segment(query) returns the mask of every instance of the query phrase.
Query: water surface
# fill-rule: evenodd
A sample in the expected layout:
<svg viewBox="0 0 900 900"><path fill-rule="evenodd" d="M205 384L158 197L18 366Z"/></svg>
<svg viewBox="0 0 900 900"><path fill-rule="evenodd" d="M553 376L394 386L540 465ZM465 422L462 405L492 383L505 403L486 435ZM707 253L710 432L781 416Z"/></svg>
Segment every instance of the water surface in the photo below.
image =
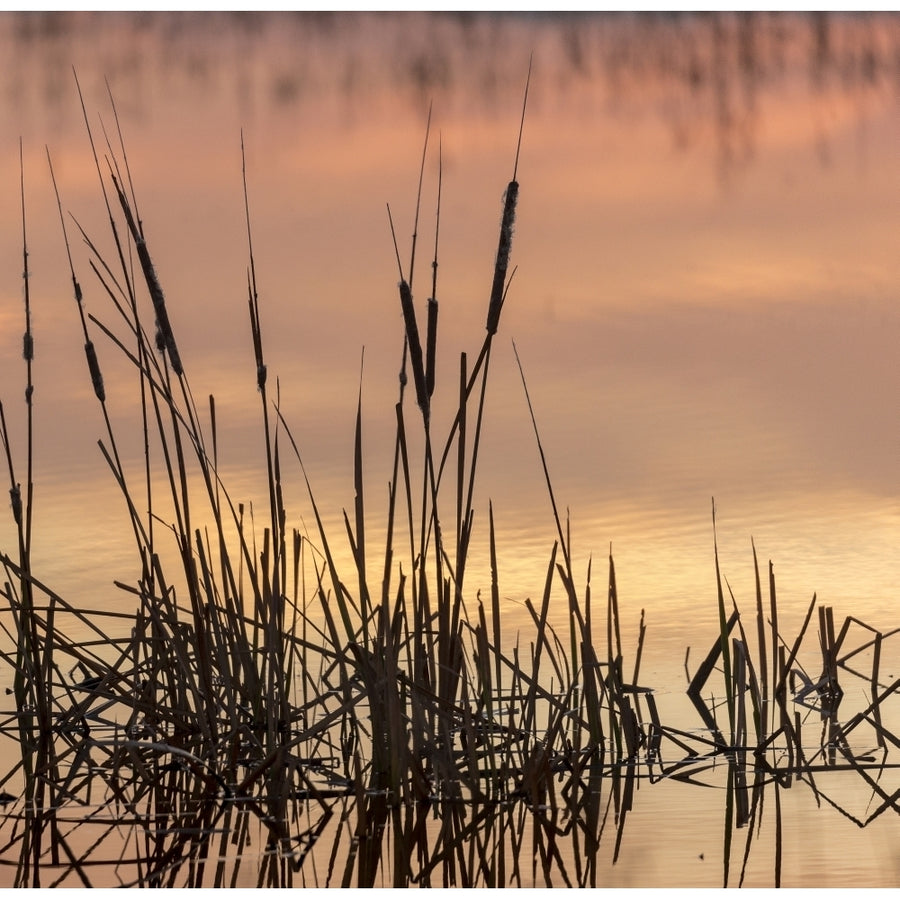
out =
<svg viewBox="0 0 900 900"><path fill-rule="evenodd" d="M144 226L196 397L216 394L223 466L235 497L264 502L256 371L246 312L247 245L241 179L241 140L245 145L255 259L268 363L329 525L341 530L340 508L353 508L353 429L363 347L363 404L371 529L380 534L378 500L386 494L403 326L396 288L399 277L385 207L389 203L407 268L425 124L432 111L414 288L420 305L429 293L440 146L441 194L438 288L442 323L435 420L446 428L453 414L460 351L476 352L482 338L504 189L512 174L526 72L533 65L517 178L521 185L511 286L492 363L470 591L487 590L486 502L493 501L501 558L501 590L512 622L528 622L522 601L539 595L555 530L512 341L525 371L557 502L570 513L577 572L594 559L594 591L602 598L609 547L615 556L627 641L633 647L642 608L648 625L643 682L678 693L686 646L703 655L718 633L710 498L716 499L720 563L740 603L753 602L752 537L763 565L773 559L785 632L797 629L811 597L886 630L896 624L898 505L898 275L897 68L900 22L895 15L605 16L3 14L0 18L3 201L5 238L0 247L0 386L12 433L24 435L18 136L24 148L30 283L35 337L36 468L35 569L60 594L118 608L129 604L112 583L137 577L120 499L95 444L104 427L91 391L47 161L49 151L65 209L108 255L113 251L73 75L76 71L104 167L101 121L117 145L108 89L115 100ZM112 348L98 341L111 405L125 451L141 471L135 380ZM72 248L88 311L111 323L115 316L77 238ZM289 474L288 517L302 529L313 522L298 472ZM635 849L638 869L616 868L623 882L665 876L671 860L644 867L648 858ZM13 549L13 522L2 518L0 547ZM836 881L857 886L859 874L846 871Z"/></svg>

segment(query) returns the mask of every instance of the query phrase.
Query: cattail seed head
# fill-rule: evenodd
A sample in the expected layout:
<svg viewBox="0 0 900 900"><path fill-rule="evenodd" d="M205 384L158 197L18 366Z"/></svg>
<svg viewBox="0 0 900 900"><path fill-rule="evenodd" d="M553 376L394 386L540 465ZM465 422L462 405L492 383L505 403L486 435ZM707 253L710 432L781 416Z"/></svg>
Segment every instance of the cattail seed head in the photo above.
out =
<svg viewBox="0 0 900 900"><path fill-rule="evenodd" d="M17 525L21 525L22 511L22 507L20 485L16 484L14 487L10 488L9 494L10 492L12 510L14 521Z"/></svg>
<svg viewBox="0 0 900 900"><path fill-rule="evenodd" d="M95 395L101 403L105 402L105 390L102 376L94 345L90 340L85 345L85 350L93 387Z"/></svg>
<svg viewBox="0 0 900 900"><path fill-rule="evenodd" d="M411 291L407 282L403 280L399 285L402 309L404 318L414 381L416 389L417 402L427 423L430 417L430 405L426 382L421 345L416 320Z"/></svg>
<svg viewBox="0 0 900 900"><path fill-rule="evenodd" d="M266 384L267 376L267 368L265 364L259 364L257 368L257 377L258 389L262 390Z"/></svg>
<svg viewBox="0 0 900 900"><path fill-rule="evenodd" d="M438 314L438 304L435 298L429 298L427 308L428 312L427 321L426 352L426 387L429 398L433 395L435 383L436 345L436 337Z"/></svg>
<svg viewBox="0 0 900 900"><path fill-rule="evenodd" d="M497 332L502 307L512 241L519 185L517 181L513 180L509 184L506 191L492 288L486 327L488 332L491 336Z"/></svg>
<svg viewBox="0 0 900 900"><path fill-rule="evenodd" d="M34 357L34 350L33 337L31 332L25 332L23 336L23 358L27 361L32 361Z"/></svg>
<svg viewBox="0 0 900 900"><path fill-rule="evenodd" d="M120 191L120 196L129 226L132 232L142 270L156 314L157 326L156 346L161 353L164 349L168 354L171 366L176 375L183 375L183 368L168 316L163 292L151 260L145 241L138 232L126 202Z"/></svg>

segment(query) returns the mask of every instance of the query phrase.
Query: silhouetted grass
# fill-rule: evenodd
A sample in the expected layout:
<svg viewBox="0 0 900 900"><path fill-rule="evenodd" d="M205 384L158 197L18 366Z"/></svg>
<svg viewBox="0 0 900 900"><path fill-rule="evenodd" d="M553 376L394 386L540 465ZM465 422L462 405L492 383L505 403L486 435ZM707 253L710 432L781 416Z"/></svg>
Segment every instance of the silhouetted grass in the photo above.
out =
<svg viewBox="0 0 900 900"><path fill-rule="evenodd" d="M258 886L337 885L503 886L539 883L597 887L600 845L607 833L616 862L640 779L675 778L701 784L722 757L727 760L724 879L728 884L734 828L748 827L743 868L761 817L767 784L775 788L777 846L782 832L778 792L801 778L815 791L815 762L848 768L876 787L871 759L850 752L847 737L868 726L882 755L879 773L896 738L883 726L879 707L899 686L882 684L879 662L885 634L850 648L851 618L836 632L831 608L818 610L822 675L814 680L799 665L800 650L816 601L792 646L780 636L772 565L766 609L757 566L755 652L715 557L720 634L687 688L706 731L684 731L663 723L652 691L638 682L646 632L643 610L633 662L627 662L614 561L609 555L606 598L599 609L593 599L591 563L580 594L567 522L560 516L523 368L518 362L557 530L537 600L525 599L532 630L505 641L499 589L501 562L491 505L488 510L490 598L471 597L465 576L474 533L474 499L491 359L509 283L524 105L512 179L506 188L484 335L473 366L462 352L453 419L442 432L432 413L438 343L439 178L432 274L423 348L418 325L414 270L427 134L407 276L397 253L404 334L383 560L375 560L367 532L361 386L353 441L355 508L343 516L350 566L325 521L297 439L281 408L278 381L269 377L255 267L247 174L243 173L248 258L247 299L264 459L267 507L259 513L232 496L220 474L216 400L201 415L143 223L116 118L117 149L106 136L107 174L94 156L115 250L111 260L84 231L95 286L113 314L91 314L73 264L61 202L61 221L91 383L106 426L99 448L124 501L135 553L135 578L116 582L133 613L77 608L40 581L31 568L33 345L25 254L26 475L21 488L2 405L0 419L18 548L0 557L7 579L0 592L7 606L16 709L2 716L0 731L22 747L0 787L22 785L22 794L0 794L7 811L0 832L0 862L15 861L14 885L236 886L250 874ZM131 365L141 410L143 461L137 474L126 469L105 392L101 360L111 350ZM316 522L313 536L288 526L284 494L287 469L299 469ZM840 723L841 678L860 677L874 696L868 709ZM803 703L825 723L817 751L801 741ZM560 589L567 605L569 632L559 636L551 626L551 607ZM410 366L419 414L410 415L404 397ZM849 668L869 646L875 653L869 673ZM722 675L721 700L709 692L717 665ZM896 810L896 797L882 790L882 810Z"/></svg>

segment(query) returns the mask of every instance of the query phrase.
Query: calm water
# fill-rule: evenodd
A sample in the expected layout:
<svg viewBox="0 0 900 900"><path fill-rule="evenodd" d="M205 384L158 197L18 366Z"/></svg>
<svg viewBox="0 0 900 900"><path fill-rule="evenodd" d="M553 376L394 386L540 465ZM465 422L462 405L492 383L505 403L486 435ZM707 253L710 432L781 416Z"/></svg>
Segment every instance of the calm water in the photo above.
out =
<svg viewBox="0 0 900 900"><path fill-rule="evenodd" d="M436 420L450 422L460 350L477 351L483 332L503 191L512 173L525 76L532 53L533 67L518 174L521 191L512 263L517 266L494 354L477 510L483 540L468 587L486 589L486 500L493 500L501 557L501 590L514 623L525 598L539 595L555 531L512 343L522 359L558 504L570 511L577 572L594 556L597 594L610 545L615 555L627 646L634 646L641 609L649 625L642 680L678 700L686 646L702 656L718 633L710 498L717 498L720 562L740 604L753 601L751 536L762 560L774 560L784 632L796 632L811 596L886 631L898 624L898 337L898 57L898 16L509 16L0 15L3 240L0 244L0 388L12 433L24 434L18 138L23 140L36 361L36 572L66 598L128 607L111 582L136 577L119 497L96 446L103 427L87 375L46 155L51 154L64 208L108 254L106 219L71 69L76 69L93 127L115 131L105 79L116 101L144 225L196 397L216 393L225 475L235 497L262 502L264 488L253 353L246 313L246 241L241 184L241 131L246 149L254 247L268 363L330 526L341 529L340 508L353 508L353 433L361 354L371 529L380 532L376 503L389 479L393 414L403 330L396 290L397 270L385 206L389 202L406 266L427 114L432 109L417 270L420 299L430 272L440 139L442 170L438 296L442 316ZM873 854L874 883L896 883L895 820L857 832L813 807L796 815L821 838ZM108 393L125 450L140 460L135 384L110 347L100 347ZM717 883L673 860L671 846L653 843L611 869L615 883L663 883L675 865L686 883ZM825 872L803 845L791 859L793 884L860 884L859 871ZM72 242L87 309L107 322L116 316L87 266L87 250ZM300 528L312 518L296 472L288 493L288 515ZM13 523L1 517L0 548L14 549ZM684 859L703 852L702 825Z"/></svg>

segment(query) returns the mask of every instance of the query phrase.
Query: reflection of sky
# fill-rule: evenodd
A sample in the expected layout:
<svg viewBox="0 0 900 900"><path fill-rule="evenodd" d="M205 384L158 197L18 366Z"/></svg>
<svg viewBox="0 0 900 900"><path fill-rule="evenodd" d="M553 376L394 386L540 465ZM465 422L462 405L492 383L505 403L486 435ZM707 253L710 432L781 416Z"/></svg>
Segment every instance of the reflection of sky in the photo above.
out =
<svg viewBox="0 0 900 900"><path fill-rule="evenodd" d="M109 254L111 246L69 69L76 64L90 111L113 127L101 75L107 74L119 107L145 228L195 394L216 393L223 449L239 485L254 489L247 453L260 454L255 373L246 314L246 245L240 179L240 127L245 129L254 246L270 377L281 376L284 407L331 519L352 504L352 438L361 346L366 347L364 392L373 518L389 475L390 439L379 429L392 418L402 333L385 203L390 201L406 266L425 113L434 98L433 152L440 132L444 161L439 281L442 351L438 384L438 428L453 401L459 353L481 344L503 190L511 173L524 74L532 48L536 65L519 171L521 195L513 261L517 267L492 366L479 522L486 523L486 494L512 547L506 591L514 600L538 593L554 534L510 338L520 351L559 503L571 508L579 565L595 556L595 594L602 595L604 557L612 541L627 602L648 608L649 623L678 621L686 604L712 603L710 495L718 497L721 538L749 601L749 536L798 592L790 598L803 610L813 590L882 611L898 580L888 549L897 533L896 467L897 222L896 17L843 19L823 34L806 19L701 20L698 26L671 19L503 20L413 17L405 34L390 18L366 19L368 31L327 17L308 30L249 25L169 32L154 20L133 32L91 17L69 32L23 37L20 19L5 18L0 43L18 60L5 77L2 206L6 211L0 257L0 384L11 427L21 432L21 256L18 209L18 132L25 136L30 262L36 341L38 552L63 584L115 530L115 508L95 443L102 430L86 373L43 144L50 147L64 205ZM99 340L110 402L118 421L134 424L134 380ZM433 238L436 156L430 153L420 228L417 300L424 301ZM70 233L89 312L114 322L71 222ZM126 451L139 453L138 435L121 432ZM442 50L425 67L421 42ZM88 498L101 495L114 505L109 516ZM309 519L298 482L293 509ZM73 545L80 562L51 559ZM10 546L10 522L2 521L0 544ZM71 497L53 492L76 481Z"/></svg>

